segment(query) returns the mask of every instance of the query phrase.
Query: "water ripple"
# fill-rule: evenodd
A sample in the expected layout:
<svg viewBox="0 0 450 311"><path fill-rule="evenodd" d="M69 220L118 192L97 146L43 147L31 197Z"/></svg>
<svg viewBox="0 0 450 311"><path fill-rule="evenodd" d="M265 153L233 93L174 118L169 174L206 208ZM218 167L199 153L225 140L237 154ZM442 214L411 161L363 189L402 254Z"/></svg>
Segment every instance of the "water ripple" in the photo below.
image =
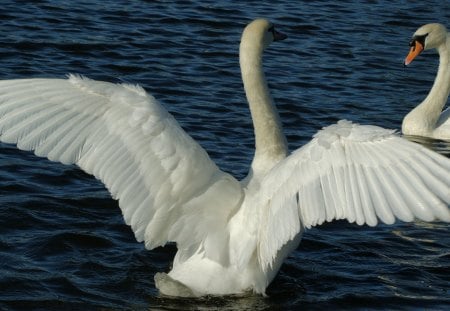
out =
<svg viewBox="0 0 450 311"><path fill-rule="evenodd" d="M245 176L253 154L253 132L239 73L238 46L242 29L249 20L261 16L269 18L290 37L285 42L275 43L265 55L265 68L273 96L278 105L291 150L301 146L320 128L343 118L399 130L403 115L423 99L431 86L437 67L437 55L426 53L406 70L402 64L412 32L421 24L432 21L449 22L450 14L446 1L407 2L377 1L279 1L275 4L258 1L65 1L43 0L30 2L4 1L0 15L0 57L2 64L2 79L30 77L63 77L68 73L80 73L95 79L140 84L165 105L187 131L206 149L221 168L240 178ZM124 224L117 203L111 199L101 183L71 166L67 167L44 160L5 144L0 146L0 310L110 309L115 310L212 310L329 309L447 309L450 305L449 289L450 245L447 225L418 223L362 228L343 222L328 224L307 232L303 242L287 261L268 290L269 298L250 295L231 297L209 297L191 300L160 297L154 287L154 272L168 271L175 252L174 244L148 252L136 241L129 227ZM450 146L443 141L421 140L422 144L450 156Z"/></svg>

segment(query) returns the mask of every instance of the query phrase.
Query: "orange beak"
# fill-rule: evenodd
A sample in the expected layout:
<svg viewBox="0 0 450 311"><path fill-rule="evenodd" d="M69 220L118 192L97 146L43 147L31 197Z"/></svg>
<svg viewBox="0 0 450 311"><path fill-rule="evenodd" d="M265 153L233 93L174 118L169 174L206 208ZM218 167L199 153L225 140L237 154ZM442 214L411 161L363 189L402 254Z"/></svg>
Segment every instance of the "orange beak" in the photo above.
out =
<svg viewBox="0 0 450 311"><path fill-rule="evenodd" d="M417 39L416 41L415 39L413 47L412 45L411 48L406 58L405 57L404 65L406 66L410 64L424 49L424 47Z"/></svg>

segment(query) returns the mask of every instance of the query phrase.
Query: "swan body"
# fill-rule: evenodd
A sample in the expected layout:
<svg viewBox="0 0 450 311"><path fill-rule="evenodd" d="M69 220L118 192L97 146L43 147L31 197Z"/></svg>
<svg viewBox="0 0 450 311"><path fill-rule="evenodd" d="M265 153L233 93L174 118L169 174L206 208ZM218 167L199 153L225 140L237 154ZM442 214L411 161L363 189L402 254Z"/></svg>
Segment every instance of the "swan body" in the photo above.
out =
<svg viewBox="0 0 450 311"><path fill-rule="evenodd" d="M184 132L175 120L157 101L138 86L100 82L72 75L67 79L25 79L0 81L0 138L3 142L16 144L20 149L32 150L38 155L67 164L73 163L103 181L113 198L117 199L126 223L130 225L138 241L143 241L148 250L174 241L178 249L171 272L155 274L155 283L162 294L180 296L222 295L243 293L248 291L263 294L284 260L298 245L304 230L335 219L346 219L351 222L373 226L380 221L390 224L397 220L412 221L416 218L426 221L450 221L450 159L400 137L393 131L374 126L363 126L343 120L318 132L309 143L289 154L285 137L262 70L262 52L271 42L285 38L267 20L259 19L250 23L243 32L240 49L240 62L244 86L254 124L256 150L248 176L240 182L217 167L200 145Z"/></svg>
<svg viewBox="0 0 450 311"><path fill-rule="evenodd" d="M434 49L438 51L440 60L439 65L438 72L433 85L429 93L422 103L405 116L402 125L402 132L406 135L422 136L437 139L450 140L450 107L442 111L447 101L450 91L450 35L442 24L432 23L420 27L414 34L410 43L411 47L410 51L405 60L405 65L411 63L415 57L419 55L423 50Z"/></svg>

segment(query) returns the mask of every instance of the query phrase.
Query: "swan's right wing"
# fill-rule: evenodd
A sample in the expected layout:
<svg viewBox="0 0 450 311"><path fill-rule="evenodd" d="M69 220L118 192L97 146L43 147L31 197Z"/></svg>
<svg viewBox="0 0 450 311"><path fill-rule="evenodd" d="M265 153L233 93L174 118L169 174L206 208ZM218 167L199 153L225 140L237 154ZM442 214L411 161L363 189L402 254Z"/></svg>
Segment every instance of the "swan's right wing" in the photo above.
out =
<svg viewBox="0 0 450 311"><path fill-rule="evenodd" d="M242 191L240 184L231 176L219 170L203 149L184 131L167 111L140 87L128 85L119 85L72 76L68 79L32 79L0 81L0 141L16 144L22 150L32 150L38 155L67 164L73 163L104 182L114 198L118 199L126 222L132 227L138 241L144 241L148 249L163 245L168 241L176 241L181 248L195 247L201 243L213 254L220 254L227 237L210 233L223 232L229 218L241 199Z"/></svg>
<svg viewBox="0 0 450 311"><path fill-rule="evenodd" d="M337 219L346 219L350 222L375 226L379 220L390 225L396 220L411 221L415 218L430 221L437 219L450 222L450 159L417 144L400 137L392 131L373 126L363 126L340 120L338 124L330 126L318 132L310 143L297 150L271 170L261 183L260 194L253 205L259 218L259 228L256 249L261 266L265 269L272 264L278 251L304 229Z"/></svg>

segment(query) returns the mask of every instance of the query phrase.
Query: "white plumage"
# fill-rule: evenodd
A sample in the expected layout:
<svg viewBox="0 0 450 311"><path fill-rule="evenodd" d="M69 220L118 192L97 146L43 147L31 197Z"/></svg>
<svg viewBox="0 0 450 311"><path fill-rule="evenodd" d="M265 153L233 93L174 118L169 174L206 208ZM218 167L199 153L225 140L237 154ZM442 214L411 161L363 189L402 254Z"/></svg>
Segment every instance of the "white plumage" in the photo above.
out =
<svg viewBox="0 0 450 311"><path fill-rule="evenodd" d="M399 137L394 131L372 126L361 126L344 120L318 131L311 142L289 155L285 138L262 71L262 52L272 41L285 38L268 21L259 19L249 24L243 33L240 50L240 61L245 90L254 122L256 149L249 175L241 182L218 168L200 146L186 134L168 112L140 87L99 82L73 75L66 79L29 79L0 81L0 139L4 142L17 144L18 147L66 164L73 163L103 181L114 198L118 200L126 223L130 225L138 241L144 241L147 248L151 249L171 241L177 243L178 250L170 274L159 273L155 277L156 285L163 294L180 296L221 295L251 291L263 294L288 254L297 247L304 229L337 219L375 226L379 220L392 224L397 218L407 222L414 219L450 221L450 160L419 145Z"/></svg>
<svg viewBox="0 0 450 311"><path fill-rule="evenodd" d="M409 64L423 51L429 49L436 49L439 54L439 68L433 85L428 95L421 103L405 116L402 125L402 132L407 135L430 137L435 139L450 140L450 107L442 111L446 104L450 93L450 35L443 24L433 23L421 26L414 34L410 43L411 47L410 51L405 60L405 65Z"/></svg>

